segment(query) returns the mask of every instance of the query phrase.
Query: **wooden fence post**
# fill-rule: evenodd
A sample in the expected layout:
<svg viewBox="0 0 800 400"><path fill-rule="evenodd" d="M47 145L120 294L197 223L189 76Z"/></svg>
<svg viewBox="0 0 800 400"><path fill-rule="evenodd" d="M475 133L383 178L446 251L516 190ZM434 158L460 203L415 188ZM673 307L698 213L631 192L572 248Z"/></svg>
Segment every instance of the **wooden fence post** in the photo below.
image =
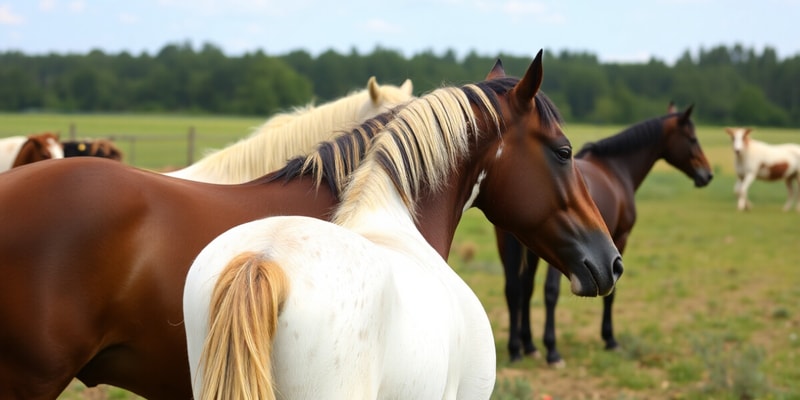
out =
<svg viewBox="0 0 800 400"><path fill-rule="evenodd" d="M188 135L187 158L187 166L193 164L194 155L195 147L195 137L196 135L194 125L189 127Z"/></svg>

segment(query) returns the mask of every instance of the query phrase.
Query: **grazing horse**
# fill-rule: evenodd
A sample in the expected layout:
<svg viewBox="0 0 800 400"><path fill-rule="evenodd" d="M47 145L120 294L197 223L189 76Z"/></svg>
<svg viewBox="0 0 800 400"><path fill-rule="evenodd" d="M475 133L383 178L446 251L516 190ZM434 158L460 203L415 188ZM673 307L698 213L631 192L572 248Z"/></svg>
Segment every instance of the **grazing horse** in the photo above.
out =
<svg viewBox="0 0 800 400"><path fill-rule="evenodd" d="M640 122L615 135L597 142L586 144L576 156L576 163L619 251L623 253L636 219L635 193L657 160L663 159L693 179L695 186L702 187L708 184L712 178L712 172L698 141L690 118L692 106L682 112L676 112L671 104L667 115ZM534 252L527 250L509 233L498 229L496 234L499 253L504 267L506 284L505 291L509 313L509 335L508 348L512 362L521 359L523 354L536 354L537 350L533 343L530 322L530 300L533 293L534 278L539 258ZM560 288L560 274L551 267L547 273L544 293L546 312L543 342L547 350L546 360L550 365L563 366L563 361L556 348L555 325L555 310ZM613 334L612 313L614 292L603 299L603 313L601 331L607 350L618 346Z"/></svg>
<svg viewBox="0 0 800 400"><path fill-rule="evenodd" d="M272 117L258 128L249 136L223 149L209 154L195 163L185 168L167 173L166 175L192 180L213 183L232 184L250 181L282 167L288 159L311 152L315 144L339 133L353 125L384 112L410 99L413 94L413 83L407 79L401 86L379 85L374 76L368 80L366 89L355 92L334 101L317 106L309 105L287 113L282 113Z"/></svg>
<svg viewBox="0 0 800 400"><path fill-rule="evenodd" d="M26 136L17 136L0 139L0 172L5 171L18 166L48 159L57 159L65 157L59 141L58 135L50 132Z"/></svg>
<svg viewBox="0 0 800 400"><path fill-rule="evenodd" d="M212 239L236 225L273 215L302 215L328 219L339 198L336 192L309 175L271 174L243 184L221 185L178 179L106 159L94 157L73 157L57 163L38 163L6 172L0 183L0 277L0 399L55 399L75 376L88 386L104 383L120 387L150 399L189 399L192 395L181 291L193 259ZM553 183L549 174L540 180L551 185L546 192L540 184L530 193L511 187L513 202L529 216L544 214L552 217L536 225L526 237L554 229L561 220L570 228L545 237L569 242L564 246L536 249L573 276L573 289L580 294L605 294L610 290L621 266L600 217L571 161L569 145L554 120L552 107L541 94L532 99L541 77L541 59L537 57L535 73L513 92L507 78L487 85L499 87L496 109L504 115L527 112L530 116L516 124L506 120L506 141L539 147L539 161L551 166L561 179ZM450 216L460 216L462 210L433 207L440 198L429 195L429 206L423 201L418 209L420 231L443 258L449 253L455 223ZM494 143L492 163L481 176L487 176L480 188L490 190L489 182L525 179L538 168L494 168L512 162L517 145L499 151L500 141ZM352 130L348 154L356 160L370 142L368 132L377 130L394 115L388 111ZM482 193L475 198L475 204L502 212L506 206L490 202ZM506 228L523 218L489 212ZM324 178L341 185L348 172L339 170ZM552 202L540 212L529 207L531 200ZM542 132L529 130L538 121L552 121ZM82 213L64 213L64 209L82 209ZM510 169L508 177L495 175ZM567 198L549 198L557 194Z"/></svg>
<svg viewBox="0 0 800 400"><path fill-rule="evenodd" d="M740 127L735 128L725 128L726 133L730 136L735 156L735 167L737 178L734 191L737 196L737 210L742 211L752 209L752 204L748 198L748 191L751 184L757 179L768 181L784 180L788 193L787 200L783 207L784 212L791 210L793 204L797 203L795 208L800 212L800 203L798 199L800 192L800 145L791 143L781 144L770 144L750 138L752 129Z"/></svg>
<svg viewBox="0 0 800 400"><path fill-rule="evenodd" d="M62 141L62 146L65 158L70 157L87 156L107 158L118 161L122 161L123 157L123 153L111 140L105 139L82 139L78 140Z"/></svg>
<svg viewBox="0 0 800 400"><path fill-rule="evenodd" d="M478 298L444 260L463 211L472 206L480 208L491 222L516 234L528 246L536 249L571 279L573 293L586 296L607 295L622 271L621 259L573 163L570 143L562 133L554 106L538 91L542 78L541 51L521 80L505 77L499 64L483 83L440 88L403 106L374 138L362 164L351 174L332 222L299 216L278 216L246 223L221 234L202 250L189 271L184 292L184 314L195 399L284 398L448 398L488 399L495 381L495 350L491 326ZM348 164L352 148L335 149L327 144L301 164L301 168L314 171L326 166Z"/></svg>

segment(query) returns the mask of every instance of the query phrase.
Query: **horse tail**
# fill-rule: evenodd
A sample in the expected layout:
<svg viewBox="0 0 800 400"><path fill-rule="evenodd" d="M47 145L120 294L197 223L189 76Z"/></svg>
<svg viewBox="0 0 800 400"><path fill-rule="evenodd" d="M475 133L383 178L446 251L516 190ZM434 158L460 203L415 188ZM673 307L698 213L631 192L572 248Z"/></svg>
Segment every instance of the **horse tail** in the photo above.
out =
<svg viewBox="0 0 800 400"><path fill-rule="evenodd" d="M201 362L203 380L201 400L232 399L265 399L274 400L271 354L274 335L277 328L279 311L288 294L289 281L283 269L275 262L255 253L243 253L232 259L223 270L213 290L209 312L209 332L203 347Z"/></svg>

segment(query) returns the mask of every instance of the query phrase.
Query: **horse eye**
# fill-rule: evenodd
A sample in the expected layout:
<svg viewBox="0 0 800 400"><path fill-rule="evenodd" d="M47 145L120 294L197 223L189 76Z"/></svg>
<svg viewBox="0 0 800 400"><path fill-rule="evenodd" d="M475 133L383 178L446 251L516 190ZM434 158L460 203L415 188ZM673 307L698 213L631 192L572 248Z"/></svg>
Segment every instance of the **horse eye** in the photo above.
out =
<svg viewBox="0 0 800 400"><path fill-rule="evenodd" d="M566 161L572 158L572 150L570 146L562 146L555 150L556 154L561 161Z"/></svg>

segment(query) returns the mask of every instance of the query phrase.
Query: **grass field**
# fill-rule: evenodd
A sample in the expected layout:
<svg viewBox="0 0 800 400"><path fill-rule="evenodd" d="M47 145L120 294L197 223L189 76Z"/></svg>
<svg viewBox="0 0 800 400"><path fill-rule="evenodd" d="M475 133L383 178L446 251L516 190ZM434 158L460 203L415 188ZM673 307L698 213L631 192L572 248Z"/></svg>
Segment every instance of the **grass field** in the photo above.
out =
<svg viewBox="0 0 800 400"><path fill-rule="evenodd" d="M605 352L599 334L601 300L573 297L564 283L557 313L557 332L560 350L568 365L562 369L549 368L542 359L529 359L509 365L506 349L508 320L503 292L503 273L496 253L493 230L478 210L470 210L461 221L449 262L480 296L493 325L498 353L498 384L494 399L671 399L800 399L800 212L780 212L786 193L782 183L755 182L749 192L755 208L749 213L736 212L732 189L734 180L729 139L720 127L700 126L698 136L716 175L710 186L698 190L683 174L660 162L637 193L638 220L624 256L626 271L619 283L614 316L621 351ZM186 159L185 133L194 125L198 140L197 157L208 147L220 147L249 133L262 119L247 118L51 115L0 115L0 136L59 129L63 136L74 122L79 137L137 135L135 165L146 168L180 167ZM103 387L86 390L77 382L62 395L62 399L128 399L136 397L115 388ZM566 131L576 148L585 142L613 134L621 128L567 124ZM768 142L800 142L800 130L756 129L753 136ZM541 337L543 318L542 286L537 284L533 304L534 336ZM146 138L173 135L179 139L148 142Z"/></svg>

